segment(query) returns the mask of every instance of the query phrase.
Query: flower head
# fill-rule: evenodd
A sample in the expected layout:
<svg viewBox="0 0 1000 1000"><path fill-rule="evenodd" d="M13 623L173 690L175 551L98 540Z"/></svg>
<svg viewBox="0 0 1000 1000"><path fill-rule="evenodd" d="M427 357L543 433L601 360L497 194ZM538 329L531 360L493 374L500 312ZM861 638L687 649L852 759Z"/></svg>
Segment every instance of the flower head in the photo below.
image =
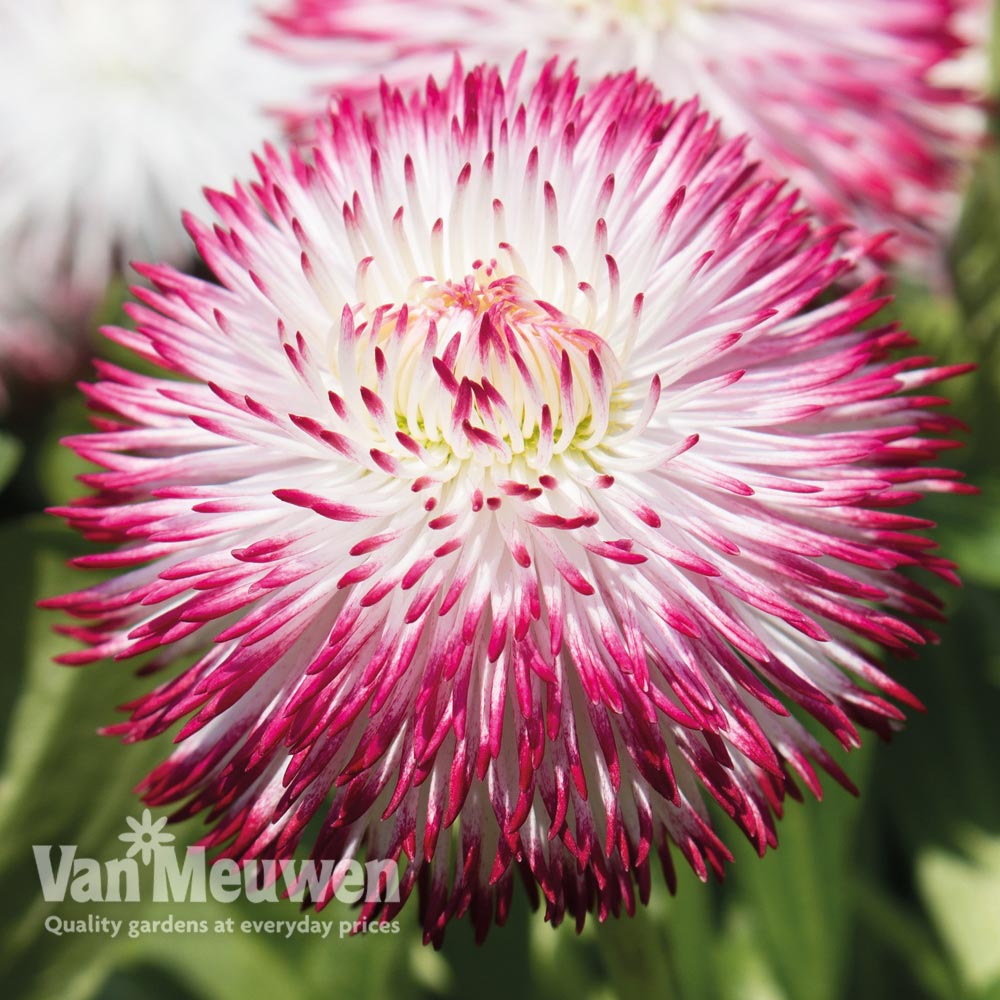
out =
<svg viewBox="0 0 1000 1000"><path fill-rule="evenodd" d="M251 44L248 35L254 22L254 0L128 0L36 0L26 3L0 3L0 178L0 232L4 233L3 262L14 260L43 274L67 277L79 288L100 290L113 268L137 256L178 259L188 246L179 221L180 209L199 197L202 183L224 184L244 166L246 151L274 130L263 104L290 99L302 80L297 70Z"/></svg>
<svg viewBox="0 0 1000 1000"><path fill-rule="evenodd" d="M0 274L0 413L5 413L22 390L68 382L82 367L84 338L81 317L89 314L94 305L91 298L59 282L32 292L8 266Z"/></svg>
<svg viewBox="0 0 1000 1000"><path fill-rule="evenodd" d="M101 366L102 381L87 388L99 429L70 443L106 470L87 476L95 495L59 512L89 536L122 547L78 560L122 575L51 603L93 623L69 631L89 644L67 663L151 653L148 670L190 664L130 707L131 719L111 729L134 742L185 720L176 750L143 785L148 804L183 801L180 817L210 809L215 823L205 842L239 859L288 856L317 810L326 810L314 857L398 859L403 897L422 884L427 938L439 941L448 918L469 912L480 933L507 913L516 868L541 890L551 920L629 910L650 891L650 858L676 847L702 877L729 856L710 824L702 795L713 797L762 851L775 841L775 815L799 781L819 795L816 765L847 783L836 763L785 706L794 701L853 747L859 724L888 734L914 699L881 671L870 647L904 648L929 634L910 618L937 614L935 598L902 571L914 566L953 577L899 506L928 490L961 490L954 473L920 465L942 447L936 396L900 395L951 373L887 355L909 341L892 327L864 328L881 305L876 283L833 293L854 259L836 256L840 230L816 229L794 193L754 173L740 140L720 142L716 125L693 102L674 108L632 75L610 78L586 92L552 65L525 85L518 64L508 78L482 68L407 100L386 90L380 116L367 120L346 104L323 121L310 151L265 152L253 184L207 195L217 221L187 225L218 286L159 265L141 268L154 287L136 289L135 328L108 334L184 381Z"/></svg>
<svg viewBox="0 0 1000 1000"><path fill-rule="evenodd" d="M318 109L321 89L361 96L377 94L379 78L421 84L428 74L447 73L455 49L469 59L508 62L526 45L538 64L555 53L575 58L584 81L633 68L650 76L668 98L698 96L711 113L720 116L729 135L749 134L754 142L753 155L762 157L777 177L790 177L826 222L851 222L869 234L894 229L900 237L885 249L927 269L927 254L956 215L959 171L983 132L982 117L969 114L972 90L941 72L954 64L971 40L958 37L959 19L987 5L980 0L804 0L779 5L770 0L442 0L403 5L387 0L285 0L273 6L272 30L263 32L268 43L312 67L317 85L311 100L290 107L301 117ZM965 82L981 90L985 77Z"/></svg>

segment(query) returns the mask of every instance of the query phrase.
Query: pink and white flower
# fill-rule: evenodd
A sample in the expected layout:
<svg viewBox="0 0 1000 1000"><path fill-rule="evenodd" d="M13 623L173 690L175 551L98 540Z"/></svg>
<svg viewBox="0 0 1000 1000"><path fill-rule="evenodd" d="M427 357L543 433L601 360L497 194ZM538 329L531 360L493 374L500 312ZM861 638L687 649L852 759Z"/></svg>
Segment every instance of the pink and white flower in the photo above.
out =
<svg viewBox="0 0 1000 1000"><path fill-rule="evenodd" d="M86 341L82 317L88 316L94 304L88 297L79 295L66 286L56 286L30 292L11 270L7 269L0 277L0 414L5 414L21 389L33 390L68 382L82 369L85 353L83 347Z"/></svg>
<svg viewBox="0 0 1000 1000"><path fill-rule="evenodd" d="M415 4L384 0L285 0L272 6L271 29L262 31L266 43L313 67L316 84L312 97L290 107L301 118L321 108L320 94L330 91L359 96L376 94L382 74L393 83L421 85L428 74L447 74L456 49L469 61L507 62L526 46L537 65L554 54L574 58L585 82L632 68L650 76L668 98L698 96L709 112L720 117L729 136L747 133L754 139L753 155L762 157L777 177L790 177L821 217L832 223L848 221L870 234L894 229L900 237L885 249L922 270L934 270L928 254L949 230L959 205L956 187L983 130L983 116L971 109L971 96L986 85L985 77L958 79L951 71L973 41L983 51L985 38L963 38L957 33L987 6L982 0L733 0L431 0Z"/></svg>
<svg viewBox="0 0 1000 1000"><path fill-rule="evenodd" d="M130 311L136 326L107 334L181 379L140 375L101 362L101 381L87 388L98 430L68 443L105 470L85 477L96 493L58 512L91 538L121 546L77 561L122 575L49 603L91 622L68 630L88 645L65 663L150 655L145 671L187 665L130 707L130 719L109 731L136 742L182 725L176 749L142 786L149 806L183 801L178 817L209 811L214 824L204 843L241 860L288 856L319 809L326 810L314 857L398 859L404 899L422 885L426 938L439 943L448 919L468 913L480 934L507 915L517 868L540 890L550 920L617 913L648 897L656 854L672 879L671 844L703 878L730 857L711 825L702 796L714 798L762 852L776 842L775 817L800 784L820 795L817 767L850 784L832 757L785 706L795 702L853 748L861 725L888 735L915 699L879 668L872 646L901 650L931 635L917 620L939 616L936 598L909 576L913 567L953 580L953 569L920 533L929 524L899 509L927 491L961 491L956 473L928 466L953 425L922 387L957 371L889 355L910 342L902 331L868 324L883 303L877 281L833 293L857 255L839 256L840 229L816 228L792 191L756 175L741 139L720 142L717 125L694 102L672 107L632 74L607 79L588 91L552 65L525 84L519 62L507 79L487 68L453 76L410 100L385 90L380 116L368 120L346 103L321 122L311 150L263 154L254 183L207 195L216 220L186 224L218 285L152 265Z"/></svg>

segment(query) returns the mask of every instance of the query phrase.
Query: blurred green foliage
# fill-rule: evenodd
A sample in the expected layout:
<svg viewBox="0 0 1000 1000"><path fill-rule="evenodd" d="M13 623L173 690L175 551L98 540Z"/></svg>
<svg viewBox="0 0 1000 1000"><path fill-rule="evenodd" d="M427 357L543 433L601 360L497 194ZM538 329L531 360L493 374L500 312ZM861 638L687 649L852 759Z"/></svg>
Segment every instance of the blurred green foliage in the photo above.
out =
<svg viewBox="0 0 1000 1000"><path fill-rule="evenodd" d="M81 856L120 857L124 819L141 811L131 788L168 749L165 741L129 749L95 735L120 703L142 688L126 665L104 664L81 671L52 666L51 658L67 644L50 630L55 616L34 609L36 599L79 587L82 577L65 564L83 545L53 519L27 512L75 496L82 464L57 440L86 426L80 398L71 393L15 435L0 435L0 479L9 480L0 539L8 572L0 575L0 645L6 661L0 676L0 886L0 980L16 1000L245 1000L257 997L445 998L543 996L557 1000L625 1000L645 994L694 1000L873 1000L898 995L920 1000L1000 1000L1000 479L996 435L1000 398L1000 155L992 148L978 169L951 257L953 296L904 286L893 309L929 351L947 362L977 360L980 370L949 386L957 414L976 430L956 460L983 491L980 497L940 497L925 501L944 552L961 564L965 587L945 594L951 616L938 644L891 668L929 707L885 748L871 741L846 764L862 795L856 800L834 786L824 802L791 803L780 827L781 847L762 860L728 834L737 858L724 885L703 885L684 871L675 897L655 882L652 904L631 920L552 929L518 895L510 922L477 948L467 923L453 925L441 953L422 947L413 905L406 910L399 935L320 941L304 936L182 934L53 936L44 929L45 916L93 913L118 919L298 917L295 904L45 904L40 895L31 844L78 844ZM180 840L197 838L196 822L178 828ZM322 917L338 921L347 913L335 903ZM107 308L113 318L122 294L116 289Z"/></svg>

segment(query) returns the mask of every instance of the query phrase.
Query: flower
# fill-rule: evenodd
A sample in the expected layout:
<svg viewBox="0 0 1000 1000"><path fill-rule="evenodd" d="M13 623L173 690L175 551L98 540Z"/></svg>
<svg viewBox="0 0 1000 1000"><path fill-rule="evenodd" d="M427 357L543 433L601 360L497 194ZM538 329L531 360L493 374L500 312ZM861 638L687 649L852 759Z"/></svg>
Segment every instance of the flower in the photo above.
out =
<svg viewBox="0 0 1000 1000"><path fill-rule="evenodd" d="M261 106L268 100L290 99L302 82L299 72L251 43L247 37L255 19L254 0L129 0L34 0L30 3L0 2L0 118L4 126L0 144L0 231L5 235L2 262L20 261L24 268L99 294L113 269L137 256L180 260L189 247L179 221L180 209L199 197L202 183L225 184L243 167L246 151L276 130Z"/></svg>
<svg viewBox="0 0 1000 1000"><path fill-rule="evenodd" d="M137 742L183 723L175 752L143 783L148 805L184 802L174 816L213 815L204 844L238 860L288 856L327 800L314 858L398 860L402 901L421 883L427 939L439 943L449 918L469 912L479 934L507 915L517 868L542 892L549 920L617 913L648 897L655 854L671 874L671 843L703 878L730 856L711 826L702 795L713 797L762 852L775 841L775 816L800 782L819 796L818 766L849 786L839 766L785 706L795 702L852 748L860 724L888 736L914 698L882 672L870 646L903 649L930 636L916 618L939 615L936 598L904 572L916 566L953 580L953 570L918 532L929 524L897 509L927 491L962 491L956 473L921 464L948 445L937 396L904 394L959 371L887 356L910 341L893 326L865 327L883 303L876 281L842 290L857 255L838 256L839 229L818 229L781 183L756 179L742 140L719 141L717 125L692 102L675 108L632 74L608 79L587 91L553 64L525 83L519 61L507 78L490 69L461 72L408 101L386 89L381 115L369 120L346 103L321 123L310 151L264 152L254 183L207 195L216 222L186 222L218 286L162 266L143 266L132 329L106 333L183 381L99 364L102 380L85 391L100 415L96 431L68 443L105 470L84 477L96 494L58 512L91 538L122 546L76 560L123 574L48 604L92 622L67 630L88 645L62 657L70 665L150 653L147 671L185 664L108 731Z"/></svg>
<svg viewBox="0 0 1000 1000"><path fill-rule="evenodd" d="M164 830L168 817L161 817L154 823L149 809L144 809L140 822L131 817L126 817L126 821L132 831L119 835L119 840L130 845L125 857L130 858L137 854L141 855L142 864L148 865L156 853L175 840L175 835Z"/></svg>
<svg viewBox="0 0 1000 1000"><path fill-rule="evenodd" d="M94 304L88 298L63 285L54 285L44 290L30 291L9 267L0 274L0 412L5 414L24 390L68 382L83 364L82 349L85 338L80 317L88 315Z"/></svg>
<svg viewBox="0 0 1000 1000"><path fill-rule="evenodd" d="M649 75L670 99L698 95L707 109L720 116L729 135L748 133L754 140L753 155L762 157L777 177L791 177L816 211L830 223L850 222L869 234L894 229L900 236L884 250L920 270L934 270L928 255L951 226L958 209L956 185L984 130L983 115L971 113L971 95L984 89L986 77L944 75L972 41L956 34L970 14L987 6L980 0L807 0L777 5L771 0L447 0L402 4L387 0L285 0L272 6L270 27L261 30L267 44L312 68L317 84L356 96L376 95L382 73L395 83L421 83L428 74L447 73L454 49L470 60L509 61L526 45L538 63L554 54L574 57L585 81L632 68ZM295 121L320 107L318 85L311 97L289 105Z"/></svg>
<svg viewBox="0 0 1000 1000"><path fill-rule="evenodd" d="M0 412L6 412L10 407L13 388L23 383L36 384L64 381L69 378L75 367L76 356L71 347L48 322L26 314L18 309L7 313L0 307Z"/></svg>

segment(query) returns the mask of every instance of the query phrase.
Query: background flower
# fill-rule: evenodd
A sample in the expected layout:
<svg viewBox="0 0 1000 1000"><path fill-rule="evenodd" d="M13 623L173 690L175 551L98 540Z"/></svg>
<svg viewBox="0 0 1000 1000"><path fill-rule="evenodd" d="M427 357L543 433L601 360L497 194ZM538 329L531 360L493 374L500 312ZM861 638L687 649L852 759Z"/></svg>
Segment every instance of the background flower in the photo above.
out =
<svg viewBox="0 0 1000 1000"><path fill-rule="evenodd" d="M93 305L87 296L81 296L68 287L53 284L32 296L9 269L0 276L0 414L8 409L12 397L24 387L65 382L82 368L87 339L83 328L83 317L88 316Z"/></svg>
<svg viewBox="0 0 1000 1000"><path fill-rule="evenodd" d="M763 854L786 794L820 790L815 764L851 787L838 765L785 705L795 703L852 748L861 724L888 736L914 698L880 670L870 646L904 649L933 635L913 619L939 617L937 600L905 572L914 566L955 578L901 506L928 491L961 491L956 473L928 466L953 424L922 387L957 370L888 357L910 340L892 326L864 328L884 303L876 282L823 299L854 262L836 254L840 230L814 228L793 191L754 176L741 139L720 144L716 125L691 102L675 109L632 75L611 78L586 93L552 65L522 86L519 64L505 83L494 70L460 71L411 102L387 91L380 118L368 121L347 106L320 124L316 147L284 157L268 149L253 184L208 196L218 223L187 226L222 287L155 265L140 268L154 288L136 290L135 330L109 330L114 340L189 381L166 380L105 365L87 397L105 416L72 446L107 470L84 477L96 494L60 512L91 538L124 546L78 562L125 571L102 585L49 602L93 623L70 631L90 647L62 657L68 664L153 652L152 670L193 654L192 665L131 705L131 720L110 730L136 742L187 718L176 751L143 785L150 805L185 800L180 817L211 809L214 827L204 840L236 857L286 856L333 791L314 849L317 858L347 858L359 849L404 863L403 899L422 881L425 937L439 943L448 919L468 912L479 933L508 914L517 867L540 889L550 920L617 913L648 897L656 852L672 880L671 843L703 879L729 858L701 798L705 790Z"/></svg>
<svg viewBox="0 0 1000 1000"><path fill-rule="evenodd" d="M768 0L491 0L484 2L361 0L286 0L274 6L267 43L312 66L317 87L362 97L376 93L381 75L396 83L422 82L428 73L446 73L455 49L471 60L507 61L525 46L538 62L555 53L573 58L585 80L634 67L651 77L669 99L697 95L733 136L746 132L754 138L753 156L762 156L778 177L791 176L811 206L830 222L848 221L871 233L894 229L900 238L885 249L924 274L940 267L935 248L954 222L959 178L982 129L982 117L962 111L985 85L985 76L942 74L970 41L982 48L985 35L963 40L956 32L984 22L966 14L986 9L980 0L807 0L781 5ZM320 100L290 105L298 117L320 108Z"/></svg>
<svg viewBox="0 0 1000 1000"><path fill-rule="evenodd" d="M64 371L60 355L83 353L83 328L111 276L135 257L182 261L189 251L180 221L180 209L199 198L202 185L227 183L248 165L248 151L276 129L266 104L290 99L302 80L295 68L254 46L248 38L255 17L253 0L129 0L128 4L112 0L3 0L0 6L0 264L7 287L14 269L31 291L31 299L13 298L14 313L30 309L43 326L64 325L66 297L77 302L75 342L29 336L15 319L2 322L3 351L0 362L16 374L21 356L37 358L30 371L39 379Z"/></svg>
<svg viewBox="0 0 1000 1000"><path fill-rule="evenodd" d="M189 252L179 222L180 209L198 198L202 185L226 183L247 164L247 151L271 130L265 105L289 97L297 74L247 42L255 5L249 0L217 0L209 5L191 0L41 0L28 4L6 1L0 8L0 119L4 124L0 156L0 231L12 235L16 252L44 271L62 262L76 282L100 289L114 267L137 256L181 258Z"/></svg>

